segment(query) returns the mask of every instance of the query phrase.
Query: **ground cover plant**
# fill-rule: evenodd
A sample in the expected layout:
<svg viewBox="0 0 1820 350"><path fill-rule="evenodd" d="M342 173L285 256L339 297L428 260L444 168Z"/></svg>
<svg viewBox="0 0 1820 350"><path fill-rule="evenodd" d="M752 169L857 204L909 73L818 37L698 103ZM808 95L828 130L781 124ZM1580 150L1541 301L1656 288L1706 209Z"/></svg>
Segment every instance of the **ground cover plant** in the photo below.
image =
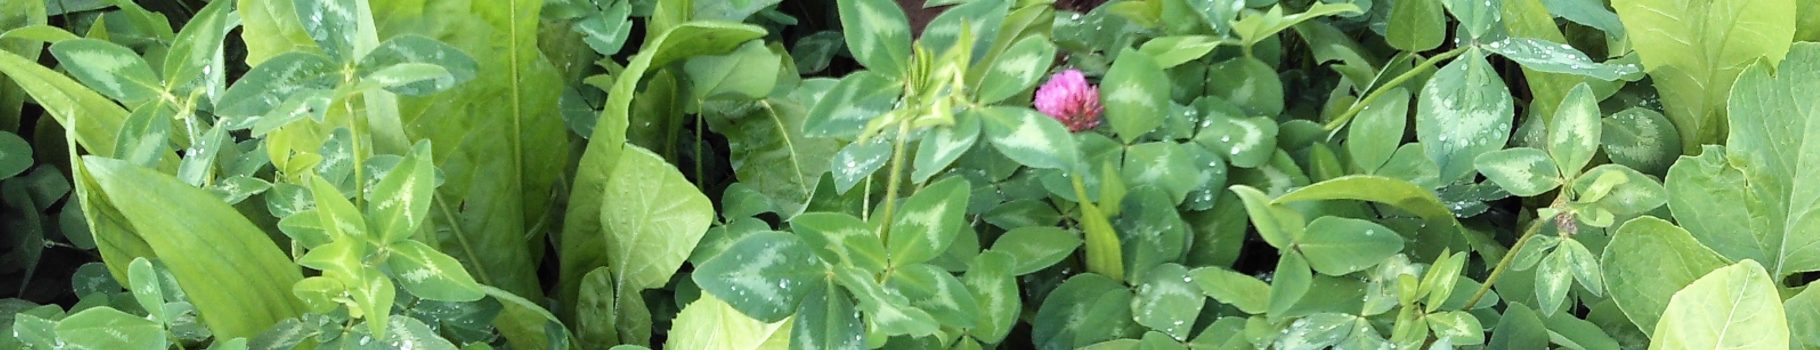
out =
<svg viewBox="0 0 1820 350"><path fill-rule="evenodd" d="M1820 42L1820 2L1798 0L296 0L0 0L0 324L0 348L53 349L1029 349L1540 349L1820 349L1820 228Z"/></svg>

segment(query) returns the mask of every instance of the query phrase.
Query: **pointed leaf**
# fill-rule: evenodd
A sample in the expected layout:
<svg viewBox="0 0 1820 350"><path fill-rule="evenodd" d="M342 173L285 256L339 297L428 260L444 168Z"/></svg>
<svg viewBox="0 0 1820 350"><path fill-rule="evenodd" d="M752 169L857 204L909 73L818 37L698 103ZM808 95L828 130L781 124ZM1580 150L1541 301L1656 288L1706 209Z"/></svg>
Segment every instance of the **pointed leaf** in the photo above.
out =
<svg viewBox="0 0 1820 350"><path fill-rule="evenodd" d="M1538 149L1525 147L1518 147L1490 152L1478 156L1474 164L1480 173L1512 195L1527 197L1537 196L1561 186L1563 180L1560 175L1558 166L1548 153Z"/></svg>
<svg viewBox="0 0 1820 350"><path fill-rule="evenodd" d="M467 273L455 259L429 246L417 241L403 241L391 244L392 254L386 260L386 266L403 287L414 295L423 299L443 301L474 301L484 296L474 279Z"/></svg>
<svg viewBox="0 0 1820 350"><path fill-rule="evenodd" d="M971 185L965 178L956 176L929 185L903 201L891 228L886 246L891 266L902 267L927 261L945 252L965 223L964 216L970 194Z"/></svg>
<svg viewBox="0 0 1820 350"><path fill-rule="evenodd" d="M1454 182L1473 173L1473 160L1482 154L1500 149L1509 140L1514 109L1509 90L1487 61L1475 50L1469 50L1466 54L1437 71L1421 89L1417 117L1417 135L1427 152L1427 156L1439 167L1440 180L1447 183Z"/></svg>
<svg viewBox="0 0 1820 350"><path fill-rule="evenodd" d="M1751 259L1710 272L1674 294L1651 337L1651 349L1786 349L1789 344L1788 326L1776 287L1763 267Z"/></svg>
<svg viewBox="0 0 1820 350"><path fill-rule="evenodd" d="M987 138L999 152L1017 163L1034 168L1071 170L1079 160L1079 156L1074 139L1060 122L1028 108L1014 107L988 107L988 108L970 110L984 120Z"/></svg>

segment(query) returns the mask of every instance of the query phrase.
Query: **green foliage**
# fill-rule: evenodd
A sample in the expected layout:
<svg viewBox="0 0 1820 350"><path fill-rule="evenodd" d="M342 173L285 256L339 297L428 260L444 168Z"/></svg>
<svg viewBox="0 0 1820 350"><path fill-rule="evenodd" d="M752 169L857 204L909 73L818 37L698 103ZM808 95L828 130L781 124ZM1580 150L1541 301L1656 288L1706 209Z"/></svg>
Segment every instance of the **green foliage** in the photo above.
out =
<svg viewBox="0 0 1820 350"><path fill-rule="evenodd" d="M2 348L88 348L837 349L1802 348L1820 344L1820 297L1807 283L1820 268L1813 179L1820 54L1805 0L1532 0L1272 1L929 1L920 7L886 0L535 0L392 2L360 0L180 0L142 4L124 1L0 1L0 232Z"/></svg>

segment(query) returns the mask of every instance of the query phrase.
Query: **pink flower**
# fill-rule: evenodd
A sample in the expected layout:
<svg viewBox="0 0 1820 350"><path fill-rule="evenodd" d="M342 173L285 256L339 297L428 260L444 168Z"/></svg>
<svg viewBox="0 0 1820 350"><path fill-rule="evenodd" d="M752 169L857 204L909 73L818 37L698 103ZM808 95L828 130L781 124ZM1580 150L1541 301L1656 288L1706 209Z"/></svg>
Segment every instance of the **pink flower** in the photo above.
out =
<svg viewBox="0 0 1820 350"><path fill-rule="evenodd" d="M1100 117L1102 110L1099 91L1095 86L1089 84L1079 70L1067 69L1052 76L1050 80L1036 90L1034 101L1035 108L1063 123L1072 132L1079 132L1097 127L1101 122Z"/></svg>

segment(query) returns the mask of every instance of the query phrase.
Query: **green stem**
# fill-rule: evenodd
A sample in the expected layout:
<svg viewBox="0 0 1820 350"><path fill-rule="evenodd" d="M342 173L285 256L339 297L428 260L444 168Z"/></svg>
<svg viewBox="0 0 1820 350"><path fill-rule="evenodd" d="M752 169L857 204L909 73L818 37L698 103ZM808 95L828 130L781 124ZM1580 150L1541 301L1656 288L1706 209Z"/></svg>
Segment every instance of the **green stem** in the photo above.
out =
<svg viewBox="0 0 1820 350"><path fill-rule="evenodd" d="M1486 279L1481 286L1464 305L1466 309L1470 309L1480 301L1488 292L1491 287L1502 275L1506 271L1516 255L1529 240L1539 232L1541 227L1547 222L1551 220L1550 218L1537 218L1526 230L1518 240L1504 256L1500 260L1491 273Z"/></svg>
<svg viewBox="0 0 1820 350"><path fill-rule="evenodd" d="M1465 52L1465 47L1461 47L1450 50L1429 58L1410 70L1399 75L1377 87L1363 98L1353 104L1343 113L1323 126L1323 129L1331 132L1336 131L1365 108L1390 90L1403 84L1427 72L1441 61L1455 57Z"/></svg>
<svg viewBox="0 0 1820 350"><path fill-rule="evenodd" d="M881 242L889 242L889 232L894 213L898 188L901 181L900 176L905 156L905 143L909 130L909 120L899 121L899 127L894 142L890 167L887 177L887 188L882 205L881 222L879 226L879 236Z"/></svg>

